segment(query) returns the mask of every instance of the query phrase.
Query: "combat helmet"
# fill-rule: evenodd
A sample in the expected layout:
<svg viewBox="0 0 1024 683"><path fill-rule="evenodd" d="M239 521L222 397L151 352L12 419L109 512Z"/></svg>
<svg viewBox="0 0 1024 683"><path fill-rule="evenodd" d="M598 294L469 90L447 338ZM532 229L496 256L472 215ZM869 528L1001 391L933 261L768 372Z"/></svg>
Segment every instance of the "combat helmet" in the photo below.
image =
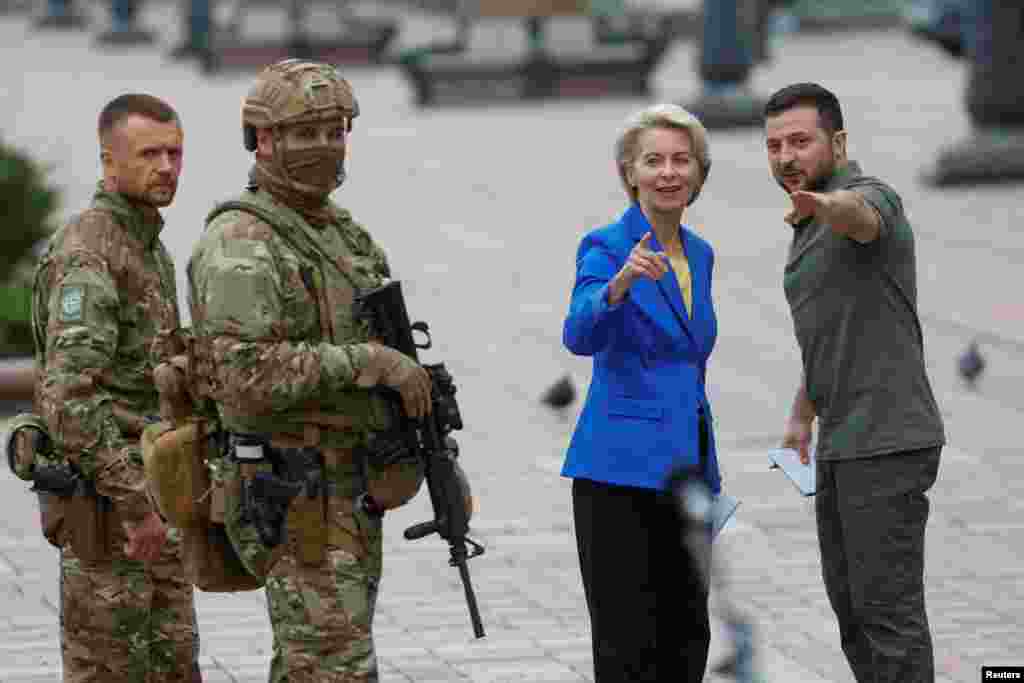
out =
<svg viewBox="0 0 1024 683"><path fill-rule="evenodd" d="M287 59L264 68L242 103L242 122L244 146L248 151L255 151L257 146L256 128L277 128L298 123L345 119L347 131L352 130L352 121L359 113L359 107L350 84L330 65L297 59Z"/></svg>

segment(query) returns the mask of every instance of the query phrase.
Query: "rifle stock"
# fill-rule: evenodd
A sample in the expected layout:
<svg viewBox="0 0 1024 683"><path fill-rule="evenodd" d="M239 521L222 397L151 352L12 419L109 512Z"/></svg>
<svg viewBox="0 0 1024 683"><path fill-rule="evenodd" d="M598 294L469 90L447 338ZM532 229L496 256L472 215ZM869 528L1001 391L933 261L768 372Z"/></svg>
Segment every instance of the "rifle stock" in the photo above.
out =
<svg viewBox="0 0 1024 683"><path fill-rule="evenodd" d="M425 475L433 512L433 519L413 525L404 531L404 538L414 540L436 533L449 544L449 565L457 568L462 583L475 637L482 639L485 635L468 567L468 560L483 553L485 548L468 537L470 508L469 492L457 466L458 446L449 432L462 429L462 422L455 396L455 384L443 363L423 365L430 377L432 413L422 421L413 420L404 415L400 401L394 403L419 457L424 461ZM393 281L381 287L363 293L356 297L354 305L355 317L369 322L375 336L383 343L419 361L418 350L430 348L429 328L425 322L410 323L399 281ZM413 336L414 331L426 335L426 343L417 344Z"/></svg>

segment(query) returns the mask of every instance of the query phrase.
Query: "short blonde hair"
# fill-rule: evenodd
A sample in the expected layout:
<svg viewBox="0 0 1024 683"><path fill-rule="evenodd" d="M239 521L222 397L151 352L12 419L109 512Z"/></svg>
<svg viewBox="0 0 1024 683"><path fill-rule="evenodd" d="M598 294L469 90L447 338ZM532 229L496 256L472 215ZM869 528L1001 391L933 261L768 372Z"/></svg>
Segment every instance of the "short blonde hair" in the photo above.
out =
<svg viewBox="0 0 1024 683"><path fill-rule="evenodd" d="M636 161L638 139L642 131L654 128L671 128L685 131L690 137L696 157L702 171L701 183L692 194L688 203L692 205L707 179L711 164L707 131L701 122L692 114L685 109L675 104L656 104L634 113L627 118L623 129L615 142L615 160L622 184L632 203L638 200L636 189L627 181L626 167Z"/></svg>

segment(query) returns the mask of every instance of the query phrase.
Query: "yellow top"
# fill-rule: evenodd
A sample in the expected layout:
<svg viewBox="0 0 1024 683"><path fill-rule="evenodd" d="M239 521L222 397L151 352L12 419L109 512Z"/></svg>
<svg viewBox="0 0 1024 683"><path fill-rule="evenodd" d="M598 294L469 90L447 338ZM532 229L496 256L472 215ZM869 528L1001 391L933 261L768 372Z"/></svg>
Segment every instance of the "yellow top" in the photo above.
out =
<svg viewBox="0 0 1024 683"><path fill-rule="evenodd" d="M688 261L684 253L680 252L678 255L670 254L666 253L674 271L682 294L688 315L692 316L692 279Z"/></svg>

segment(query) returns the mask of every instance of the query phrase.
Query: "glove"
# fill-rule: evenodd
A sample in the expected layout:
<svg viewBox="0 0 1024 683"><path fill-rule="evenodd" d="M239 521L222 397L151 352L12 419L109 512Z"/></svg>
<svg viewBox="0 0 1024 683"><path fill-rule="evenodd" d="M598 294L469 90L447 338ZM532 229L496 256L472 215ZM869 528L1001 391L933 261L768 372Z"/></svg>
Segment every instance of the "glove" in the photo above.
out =
<svg viewBox="0 0 1024 683"><path fill-rule="evenodd" d="M396 390L401 396L406 415L415 419L420 419L431 413L431 382L428 373L411 358L396 350L374 342L363 345L369 350L369 360L358 377L357 384L363 387L382 385Z"/></svg>

